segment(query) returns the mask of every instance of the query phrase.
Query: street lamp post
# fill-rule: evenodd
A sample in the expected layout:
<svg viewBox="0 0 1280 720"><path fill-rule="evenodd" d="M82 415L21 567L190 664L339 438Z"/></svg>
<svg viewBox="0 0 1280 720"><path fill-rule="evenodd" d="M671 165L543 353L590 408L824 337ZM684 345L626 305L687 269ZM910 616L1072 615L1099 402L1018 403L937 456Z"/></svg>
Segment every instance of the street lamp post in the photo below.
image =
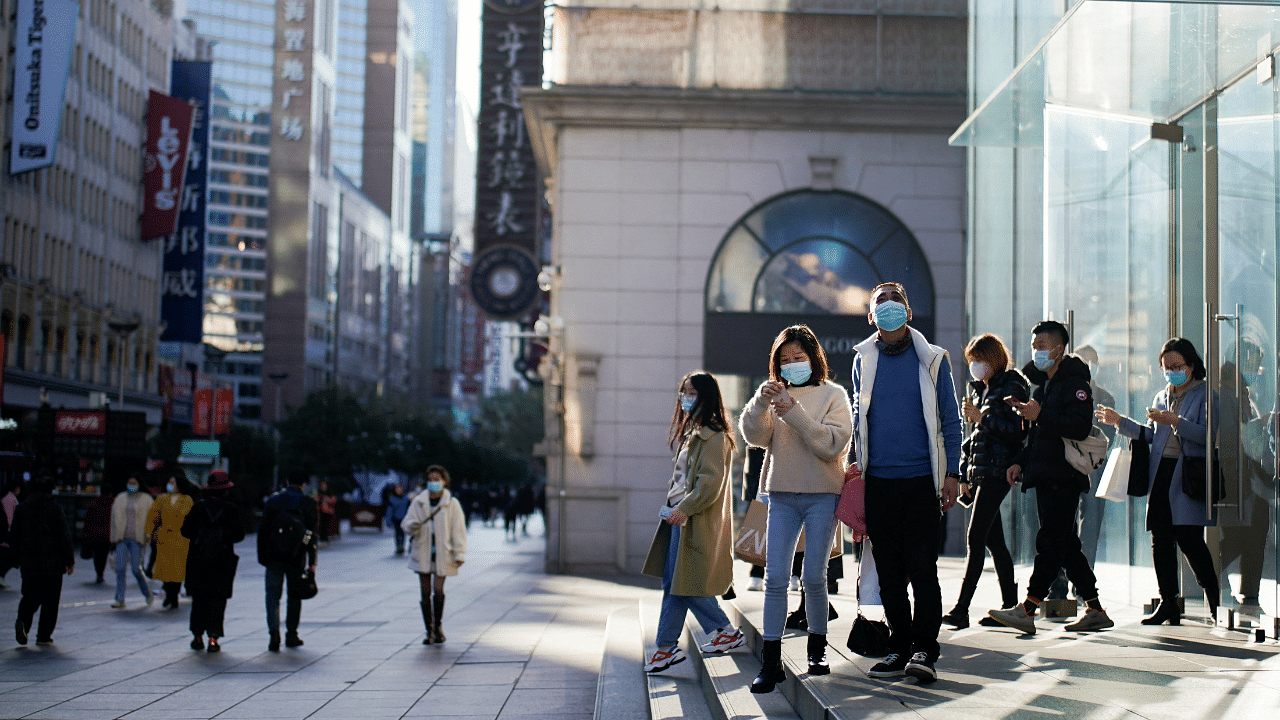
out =
<svg viewBox="0 0 1280 720"><path fill-rule="evenodd" d="M119 373L119 393L118 400L119 410L123 411L124 405L125 371L124 357L125 353L125 345L129 336L139 328L140 321L136 319L129 321L108 321L108 326L111 330L119 335L119 344L117 348Z"/></svg>

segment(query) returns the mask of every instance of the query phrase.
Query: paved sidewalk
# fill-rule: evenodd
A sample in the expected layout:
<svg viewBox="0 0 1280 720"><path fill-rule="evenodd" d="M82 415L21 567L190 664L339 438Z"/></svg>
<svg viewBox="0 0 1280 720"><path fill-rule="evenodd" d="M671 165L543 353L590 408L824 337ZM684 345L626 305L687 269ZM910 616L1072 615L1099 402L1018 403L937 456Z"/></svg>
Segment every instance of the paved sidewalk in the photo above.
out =
<svg viewBox="0 0 1280 720"><path fill-rule="evenodd" d="M394 557L391 533L353 532L321 551L318 572L321 594L304 603L301 629L305 647L267 653L262 569L257 563L253 535L236 548L241 560L233 598L229 601L223 650L217 655L189 649L189 601L184 598L177 612L144 606L133 583L126 610L113 610L114 574L102 585L93 585L92 561L77 560L76 573L66 580L54 647L18 647L6 634L0 656L0 718L183 720L271 718L407 718L441 716L507 720L528 717L588 720L593 714L609 609L655 592L614 582L543 574L542 526L536 519L534 536L505 542L502 529L472 523L467 564L446 584L445 645L424 646L417 582L403 557ZM0 591L0 616L8 629L17 614L19 574L8 574L9 589Z"/></svg>

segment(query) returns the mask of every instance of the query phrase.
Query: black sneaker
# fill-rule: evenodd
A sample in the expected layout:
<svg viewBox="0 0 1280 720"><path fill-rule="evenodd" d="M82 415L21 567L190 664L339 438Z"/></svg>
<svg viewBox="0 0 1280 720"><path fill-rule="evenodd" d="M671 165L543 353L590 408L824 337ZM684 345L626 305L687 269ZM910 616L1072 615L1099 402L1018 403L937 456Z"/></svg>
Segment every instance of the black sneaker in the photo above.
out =
<svg viewBox="0 0 1280 720"><path fill-rule="evenodd" d="M967 611L962 611L954 609L947 614L942 616L942 620L944 624L949 625L957 629L964 629L970 627L970 619Z"/></svg>
<svg viewBox="0 0 1280 720"><path fill-rule="evenodd" d="M907 656L895 653L889 655L881 662L874 665L868 673L871 678L884 678L901 677L905 675L908 662Z"/></svg>
<svg viewBox="0 0 1280 720"><path fill-rule="evenodd" d="M923 683L930 683L936 681L937 675L933 662L929 660L927 653L923 652L918 652L913 654L910 661L906 664L905 671L906 675L916 678Z"/></svg>
<svg viewBox="0 0 1280 720"><path fill-rule="evenodd" d="M286 634L285 643L286 647L292 648L304 645L304 642L297 634L291 633Z"/></svg>
<svg viewBox="0 0 1280 720"><path fill-rule="evenodd" d="M16 641L21 645L27 645L28 641L28 629L21 620L17 620L15 624L15 629Z"/></svg>
<svg viewBox="0 0 1280 720"><path fill-rule="evenodd" d="M278 633L269 634L268 652L278 652L280 649L280 637Z"/></svg>

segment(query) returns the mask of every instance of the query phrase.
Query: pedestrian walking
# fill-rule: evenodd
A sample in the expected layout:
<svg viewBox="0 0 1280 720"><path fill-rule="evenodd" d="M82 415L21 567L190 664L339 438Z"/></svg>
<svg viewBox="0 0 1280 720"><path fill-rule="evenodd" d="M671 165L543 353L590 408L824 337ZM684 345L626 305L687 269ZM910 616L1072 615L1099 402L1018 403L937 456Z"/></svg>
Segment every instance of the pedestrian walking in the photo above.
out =
<svg viewBox="0 0 1280 720"><path fill-rule="evenodd" d="M86 509L81 537L82 557L93 560L96 575L95 584L102 584L105 580L104 575L108 559L112 548L111 538L111 521L114 497L107 493L103 493L92 499Z"/></svg>
<svg viewBox="0 0 1280 720"><path fill-rule="evenodd" d="M1002 595L1002 607L1011 608L1018 602L1012 557L1006 544L999 508L1011 489L1007 481L1007 471L1017 453L1025 446L1027 424L1004 399L1012 397L1024 403L1030 396L1029 382L1013 365L1007 346L997 335L984 334L972 339L965 351L972 380L961 412L973 428L962 447L962 496L969 497L972 510L967 533L967 559L959 596L953 609L942 618L944 622L958 629L969 627L969 607L983 571L986 553L990 551ZM978 623L985 626L1001 626L999 622L985 615Z"/></svg>
<svg viewBox="0 0 1280 720"><path fill-rule="evenodd" d="M857 346L853 369L855 462L848 467L847 478L864 480L867 524L885 617L890 627L889 654L869 671L870 677L889 678L907 675L925 683L935 681L940 648L938 637L942 620L942 602L938 571L941 515L954 505L958 495L962 429L949 356L943 348L930 344L922 333L909 325L913 316L906 290L899 282L885 282L873 289L868 320L878 331Z"/></svg>
<svg viewBox="0 0 1280 720"><path fill-rule="evenodd" d="M725 593L733 581L731 493L729 479L734 442L717 381L710 373L696 372L684 376L679 387L669 435L669 448L676 453L674 469L664 504L659 509L659 522L642 572L662 578L663 596L658 624L655 652L645 666L646 672L660 672L687 659L679 644L687 613L691 612L710 639L701 647L705 652L722 653L744 645L743 633L733 626L714 596Z"/></svg>
<svg viewBox="0 0 1280 720"><path fill-rule="evenodd" d="M32 480L27 489L28 498L15 509L9 540L22 576L21 596L15 625L16 641L26 646L36 610L40 611L36 642L40 645L51 645L58 617L63 575L72 575L74 568L74 552L68 524L61 506L52 499L53 481L45 475Z"/></svg>
<svg viewBox="0 0 1280 720"><path fill-rule="evenodd" d="M234 545L245 538L245 531L237 507L229 500L229 492L235 486L225 471L212 471L199 501L195 503L181 525L181 535L191 543L186 556L186 588L192 599L189 628L193 635L191 647L194 651L205 648L203 637L207 635L207 652L212 653L220 652L220 638L224 636L224 620L227 600L231 597L239 559L234 550Z"/></svg>
<svg viewBox="0 0 1280 720"><path fill-rule="evenodd" d="M406 497L403 485L396 483L387 499L385 514L385 523L394 530L395 555L404 555L406 536L401 524L408 511L411 499Z"/></svg>
<svg viewBox="0 0 1280 720"><path fill-rule="evenodd" d="M11 529L15 511L19 503L17 493L21 486L21 480L14 477L5 481L0 499L0 510L4 511L0 518L0 572L0 587L5 587L4 580L9 570L17 566L17 559L8 540L8 536Z"/></svg>
<svg viewBox="0 0 1280 720"><path fill-rule="evenodd" d="M126 572L131 571L148 606L153 603L154 597L142 569L143 553L150 541L151 529L146 521L153 501L149 494L141 491L141 485L136 477L130 476L126 482L126 489L117 495L113 503L110 530L110 540L114 545L116 564L116 597L111 607L121 609L126 607L125 596L127 581Z"/></svg>
<svg viewBox="0 0 1280 720"><path fill-rule="evenodd" d="M1155 397L1146 415L1147 423L1142 425L1105 405L1099 404L1094 416L1105 424L1117 427L1119 434L1151 445L1148 469L1146 527L1151 534L1152 556L1160 597L1159 604L1152 615L1140 621L1145 625L1180 624L1181 616L1177 550L1181 550L1205 595L1211 617L1216 617L1220 588L1212 556L1205 541L1204 528L1215 524L1216 508L1207 519L1204 470L1207 456L1206 368L1193 344L1184 338L1172 338L1163 345L1159 358L1166 385Z"/></svg>
<svg viewBox="0 0 1280 720"><path fill-rule="evenodd" d="M337 514L337 495L332 492L327 482L322 480L318 485L316 498L319 514L319 538L321 542L327 545L331 538L337 539L340 535Z"/></svg>
<svg viewBox="0 0 1280 720"><path fill-rule="evenodd" d="M1025 601L1011 608L992 610L988 615L1005 625L1028 634L1035 634L1034 615L1061 569L1065 569L1067 576L1087 605L1084 616L1063 628L1068 631L1095 631L1113 627L1114 623L1100 603L1096 578L1082 550L1076 520L1081 494L1089 489L1089 477L1072 466L1065 457L1065 440L1086 440L1092 428L1093 410L1089 368L1085 362L1065 351L1071 340L1066 327L1056 321L1045 320L1033 327L1033 359L1022 371L1035 387L1030 401L1006 400L1020 416L1031 423L1028 441L1007 471L1007 481L1012 487L1022 478L1023 492L1034 487L1040 526L1036 538L1036 554Z"/></svg>
<svg viewBox="0 0 1280 720"><path fill-rule="evenodd" d="M154 501L149 512L147 526L154 529L157 560L151 579L161 581L165 596L162 607L176 609L179 603L178 597L186 574L187 556L190 540L182 534L183 522L195 503L187 491L185 474L175 473L170 475L166 483L165 492Z"/></svg>
<svg viewBox="0 0 1280 720"><path fill-rule="evenodd" d="M806 538L802 584L806 593L808 628L808 671L812 676L830 673L826 658L828 560L836 530L835 510L843 485L844 463L849 451L853 425L848 392L832 381L826 356L815 334L805 325L786 327L773 341L768 360L769 380L763 383L744 408L739 424L749 446L766 448L761 485L768 499L762 669L750 686L753 693L769 693L785 676L781 660L781 637L785 622L790 565L802 528Z"/></svg>
<svg viewBox="0 0 1280 720"><path fill-rule="evenodd" d="M426 634L422 644L444 643L446 639L441 629L445 598L444 587L446 578L457 575L460 567L465 561L467 536L464 512L459 501L449 493L449 475L446 469L435 464L428 468L426 490L415 497L401 526L411 540L409 568L418 574L421 598L420 603Z"/></svg>
<svg viewBox="0 0 1280 720"><path fill-rule="evenodd" d="M287 593L285 626L286 630L285 643L287 647L299 647L305 643L298 634L301 611L301 591L305 573L315 574L317 562L317 530L319 515L315 500L305 494L303 488L309 480L306 474L292 470L287 476L288 487L270 497L265 504L257 542L258 563L265 567L265 594L266 616L269 634L268 650L275 653L280 649L279 610L281 596Z"/></svg>
<svg viewBox="0 0 1280 720"><path fill-rule="evenodd" d="M531 483L524 482L517 491L515 499L516 513L520 526L520 531L522 536L528 537L528 522L536 507L536 496Z"/></svg>

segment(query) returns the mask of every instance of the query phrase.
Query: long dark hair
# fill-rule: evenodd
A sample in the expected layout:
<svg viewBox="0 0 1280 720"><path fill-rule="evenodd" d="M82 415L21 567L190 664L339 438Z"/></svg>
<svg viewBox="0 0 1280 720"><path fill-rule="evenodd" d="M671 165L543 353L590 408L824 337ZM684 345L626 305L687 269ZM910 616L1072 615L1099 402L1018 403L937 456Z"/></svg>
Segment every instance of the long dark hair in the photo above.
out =
<svg viewBox="0 0 1280 720"><path fill-rule="evenodd" d="M689 431L696 427L707 427L714 431L724 432L729 439L731 448L736 444L724 408L722 396L717 380L711 374L704 371L696 371L688 374L681 380L671 423L669 438L669 446L673 451ZM686 414L679 403L686 382L690 384L697 393L697 398L691 410Z"/></svg>
<svg viewBox="0 0 1280 720"><path fill-rule="evenodd" d="M775 338L770 351L770 381L789 384L781 376L781 368L780 351L783 346L791 342L798 342L809 358L812 374L804 386L815 386L832 377L826 356L814 332L806 325L795 325L786 328Z"/></svg>
<svg viewBox="0 0 1280 720"><path fill-rule="evenodd" d="M1180 337L1168 339L1160 351L1160 358L1170 352L1178 352L1191 369L1191 378L1198 380L1205 379L1207 372L1204 363L1191 341Z"/></svg>

